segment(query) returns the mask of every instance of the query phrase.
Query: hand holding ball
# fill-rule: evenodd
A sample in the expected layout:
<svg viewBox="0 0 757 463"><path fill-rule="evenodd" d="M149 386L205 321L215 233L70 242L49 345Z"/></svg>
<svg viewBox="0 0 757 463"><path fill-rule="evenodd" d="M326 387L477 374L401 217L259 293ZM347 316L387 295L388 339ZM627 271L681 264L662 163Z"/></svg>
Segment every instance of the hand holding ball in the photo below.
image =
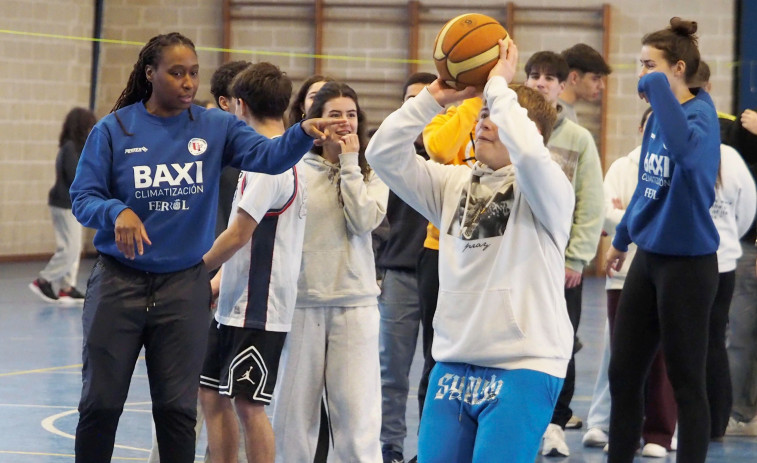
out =
<svg viewBox="0 0 757 463"><path fill-rule="evenodd" d="M433 57L440 78L449 86L460 90L468 86L473 86L482 91L487 81L488 75L499 59L500 55L499 39L507 40L508 32L495 19L481 14L469 13L453 18L445 24L436 37Z"/></svg>

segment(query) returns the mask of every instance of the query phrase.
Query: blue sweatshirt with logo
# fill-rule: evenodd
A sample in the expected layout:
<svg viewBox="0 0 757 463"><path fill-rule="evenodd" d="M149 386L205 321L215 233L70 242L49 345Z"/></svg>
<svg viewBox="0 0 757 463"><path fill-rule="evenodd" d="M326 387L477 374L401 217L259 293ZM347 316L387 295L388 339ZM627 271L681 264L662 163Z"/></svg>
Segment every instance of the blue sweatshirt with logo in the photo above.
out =
<svg viewBox="0 0 757 463"><path fill-rule="evenodd" d="M140 102L111 113L96 124L89 136L82 152L71 189L72 212L82 225L96 229L94 244L97 250L139 270L160 273L179 271L197 264L213 243L220 172L228 164L247 171L277 174L291 168L312 146L312 140L297 124L288 129L282 137L271 139L259 134L233 115L216 109L207 110L195 105L175 117L158 117L147 112L144 104ZM130 261L116 248L114 230L116 217L126 208L132 209L142 221L153 245L145 245L145 253Z"/></svg>
<svg viewBox="0 0 757 463"><path fill-rule="evenodd" d="M627 209L616 230L613 246L620 251L626 251L629 243L633 242L645 251L667 255L694 256L716 253L719 243L719 236L709 212L715 196L714 188L720 159L720 141L719 124L713 102L707 92L700 90L695 97L681 104L672 92L667 78L662 72L646 74L639 80L638 91L645 94L653 109L644 133L640 158L638 184Z"/></svg>

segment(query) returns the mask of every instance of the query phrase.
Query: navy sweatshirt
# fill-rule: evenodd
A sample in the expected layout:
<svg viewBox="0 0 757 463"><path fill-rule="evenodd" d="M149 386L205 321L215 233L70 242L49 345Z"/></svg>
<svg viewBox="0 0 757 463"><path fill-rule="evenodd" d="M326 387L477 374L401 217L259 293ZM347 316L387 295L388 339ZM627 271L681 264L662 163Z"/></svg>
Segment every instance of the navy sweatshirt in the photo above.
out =
<svg viewBox="0 0 757 463"><path fill-rule="evenodd" d="M208 110L195 105L175 117L159 117L148 113L142 102L118 110L117 115L130 135L126 134L113 112L98 122L90 134L84 147L70 191L74 215L85 226L97 229L94 239L95 249L139 270L160 273L179 271L197 264L213 243L220 174L223 167L229 165L248 171L277 174L290 168L312 147L312 140L297 123L281 137L273 139L262 136L231 114L215 109ZM115 219L126 208L132 209L142 221L153 245L147 246L143 255L128 261L117 248L114 237Z"/></svg>
<svg viewBox="0 0 757 463"><path fill-rule="evenodd" d="M707 92L701 91L693 98L682 104L676 99L664 74L656 71L639 79L638 90L646 95L653 109L644 134L641 151L638 183L627 210L618 226L612 246L624 252L631 241L645 251L667 255L692 256L716 253L719 243L719 236L709 212L715 193L714 189L720 158L720 135L718 119L713 103Z"/></svg>

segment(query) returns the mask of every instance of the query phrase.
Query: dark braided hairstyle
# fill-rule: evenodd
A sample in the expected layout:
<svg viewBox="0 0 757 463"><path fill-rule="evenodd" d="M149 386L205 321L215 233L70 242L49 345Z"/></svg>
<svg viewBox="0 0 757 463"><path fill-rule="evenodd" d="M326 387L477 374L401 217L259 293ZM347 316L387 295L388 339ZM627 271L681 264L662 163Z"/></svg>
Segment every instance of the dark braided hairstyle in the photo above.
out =
<svg viewBox="0 0 757 463"><path fill-rule="evenodd" d="M128 135L132 135L126 129L117 114L117 110L129 105L139 102L144 102L149 99L152 93L152 86L146 77L146 67L149 65L156 68L161 59L163 50L167 47L178 45L182 45L195 50L194 43L188 38L177 32L159 35L150 39L142 49L139 54L137 62L134 65L126 86L117 100L111 112L115 113L116 118L124 131ZM192 118L191 110L189 111L190 118Z"/></svg>

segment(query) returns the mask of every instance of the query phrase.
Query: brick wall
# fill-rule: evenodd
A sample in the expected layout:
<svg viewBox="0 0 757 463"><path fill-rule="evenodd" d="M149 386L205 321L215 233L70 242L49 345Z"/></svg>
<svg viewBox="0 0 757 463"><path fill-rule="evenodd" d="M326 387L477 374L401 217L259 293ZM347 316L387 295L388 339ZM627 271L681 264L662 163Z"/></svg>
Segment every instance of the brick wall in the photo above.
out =
<svg viewBox="0 0 757 463"><path fill-rule="evenodd" d="M73 106L88 104L91 43L72 39L0 33L0 136L3 141L0 152L0 257L45 255L55 248L46 195L53 181L57 138L64 115ZM713 12L712 3L702 0L635 0L611 0L610 62L615 70L608 80L608 117L606 156L609 162L625 154L641 141L635 129L644 104L636 95L640 40L644 33L665 27L671 15L699 21L700 50L713 69L713 97L719 109L729 111L731 106L731 70L733 43L733 0L721 1ZM142 43L156 34L176 30L193 39L198 48L222 46L221 0L109 0L105 2L103 38ZM374 18L402 20L406 15L402 0L387 0L398 8L378 10L327 8L327 27L324 33L324 53L339 56L405 59L408 37L405 26L379 21ZM312 21L302 19L310 13L300 7L281 8L287 20L247 22L234 28L231 48L246 51L232 54L232 59L267 60L279 65L293 77L296 85L314 69L311 58L284 56L288 52L312 54L314 30ZM67 37L89 37L92 33L92 0L0 0L0 29L31 33L55 34ZM323 72L353 83L374 125L400 103L400 83L407 74L407 63L386 61L330 59L323 61ZM99 117L106 115L125 85L141 46L103 43L100 61L98 90L95 111ZM602 39L600 31L560 26L566 15L554 15L554 28L520 27L513 31L521 52L521 66L533 52L543 49L559 51L581 40L599 48ZM458 0L423 0L423 17L435 20L421 23L420 59L429 59L434 38L443 20L471 9L449 8L463 3ZM198 51L202 79L198 98L209 99L209 78L222 59L219 51ZM589 0L523 0L516 5L598 7L601 3ZM480 11L494 16L505 7L501 0L475 0L466 3L490 7ZM590 127L596 119L596 106L584 105L580 109ZM433 65L424 62L419 70L433 71ZM378 78L388 83L366 83L360 81ZM339 18L358 15L358 20L343 21Z"/></svg>
<svg viewBox="0 0 757 463"><path fill-rule="evenodd" d="M88 106L89 94L91 48L89 42L55 37L39 37L2 33L0 39L0 159L0 255L21 255L48 252L55 247L47 200L47 194L54 181L54 162L57 151L57 140L64 117L73 106ZM64 0L16 1L0 0L0 29L58 35L66 37L91 37L93 6L91 1Z"/></svg>

